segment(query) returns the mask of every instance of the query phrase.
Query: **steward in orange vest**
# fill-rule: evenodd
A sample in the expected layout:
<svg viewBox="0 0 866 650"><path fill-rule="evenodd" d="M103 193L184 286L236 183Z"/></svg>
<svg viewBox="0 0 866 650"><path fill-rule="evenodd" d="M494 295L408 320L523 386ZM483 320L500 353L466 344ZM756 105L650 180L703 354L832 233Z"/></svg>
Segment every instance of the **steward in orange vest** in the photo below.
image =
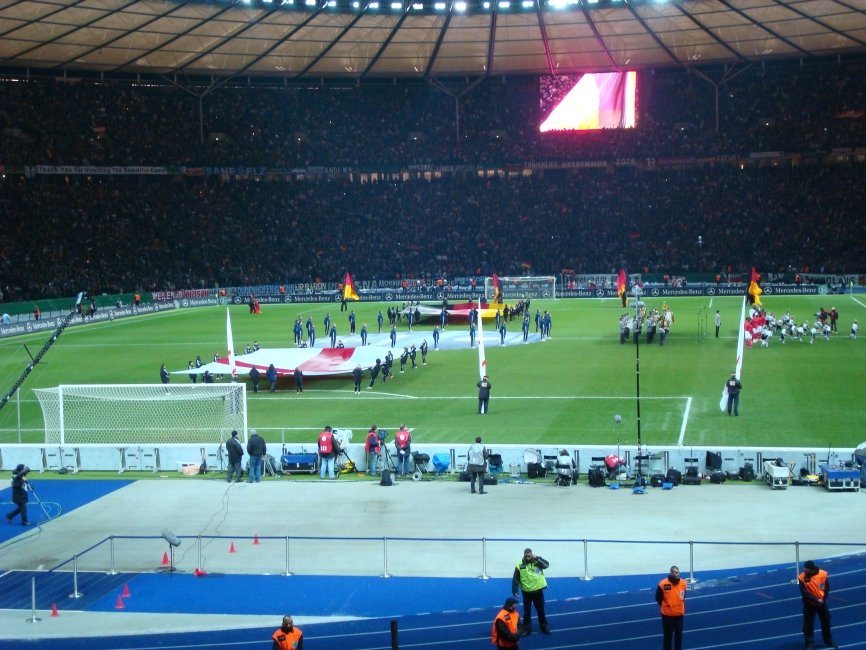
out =
<svg viewBox="0 0 866 650"><path fill-rule="evenodd" d="M813 561L805 561L804 566L804 571L798 575L798 582L803 602L803 631L806 650L812 650L814 646L814 620L816 613L820 619L823 642L827 646L833 648L838 647L832 637L830 615L826 600L830 592L828 573L824 570L819 568Z"/></svg>
<svg viewBox="0 0 866 650"><path fill-rule="evenodd" d="M656 592L656 600L660 607L663 626L663 650L672 650L672 642L677 650L682 650L682 639L684 616L685 609L684 604L687 583L685 579L680 578L680 569L676 566L671 566L669 576L659 582Z"/></svg>
<svg viewBox="0 0 866 650"><path fill-rule="evenodd" d="M293 618L287 615L283 617L283 622L281 627L273 633L272 637L273 641L272 650L303 650L303 634L301 630L293 626Z"/></svg>
<svg viewBox="0 0 866 650"><path fill-rule="evenodd" d="M497 615L493 622L491 636L491 643L501 649L517 649L519 646L519 638L518 629L519 615L516 609L517 599L510 597L506 599L502 610Z"/></svg>

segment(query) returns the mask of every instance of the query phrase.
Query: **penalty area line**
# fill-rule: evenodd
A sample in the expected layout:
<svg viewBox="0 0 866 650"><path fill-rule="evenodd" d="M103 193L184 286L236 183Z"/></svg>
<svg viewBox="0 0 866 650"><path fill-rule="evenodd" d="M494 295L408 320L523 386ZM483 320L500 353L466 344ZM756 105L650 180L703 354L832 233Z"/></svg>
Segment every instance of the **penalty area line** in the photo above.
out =
<svg viewBox="0 0 866 650"><path fill-rule="evenodd" d="M692 401L692 397L686 397L686 407L684 412L679 435L677 443L678 446L682 446L684 439Z"/></svg>

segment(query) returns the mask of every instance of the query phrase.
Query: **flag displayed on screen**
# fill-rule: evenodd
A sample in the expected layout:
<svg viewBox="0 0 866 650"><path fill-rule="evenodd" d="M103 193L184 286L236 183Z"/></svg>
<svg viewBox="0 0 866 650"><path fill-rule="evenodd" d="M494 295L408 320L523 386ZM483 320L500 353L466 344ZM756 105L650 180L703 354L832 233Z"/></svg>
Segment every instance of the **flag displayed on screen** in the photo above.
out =
<svg viewBox="0 0 866 650"><path fill-rule="evenodd" d="M616 128L632 128L636 126L637 72L631 71L608 73L589 73L581 75L567 75L545 76L540 78L541 109L544 119L539 128L541 132L576 130L592 130Z"/></svg>

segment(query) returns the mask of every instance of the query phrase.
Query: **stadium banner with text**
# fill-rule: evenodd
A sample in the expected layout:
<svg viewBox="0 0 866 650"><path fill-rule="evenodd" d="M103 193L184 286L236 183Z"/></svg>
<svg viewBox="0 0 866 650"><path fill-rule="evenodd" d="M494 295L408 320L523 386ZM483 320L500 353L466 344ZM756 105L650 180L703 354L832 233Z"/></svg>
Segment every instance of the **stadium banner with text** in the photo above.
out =
<svg viewBox="0 0 866 650"><path fill-rule="evenodd" d="M169 171L167 166L105 166L83 165L36 165L25 168L25 172L29 175L167 175Z"/></svg>
<svg viewBox="0 0 866 650"><path fill-rule="evenodd" d="M133 305L98 309L95 314L89 315L76 314L67 327L79 326L94 323L112 321L116 319L149 314L174 309L179 306L171 301L167 303L150 303L137 306ZM15 323L0 325L0 338L52 331L61 325L63 318L58 317L37 320L32 319Z"/></svg>

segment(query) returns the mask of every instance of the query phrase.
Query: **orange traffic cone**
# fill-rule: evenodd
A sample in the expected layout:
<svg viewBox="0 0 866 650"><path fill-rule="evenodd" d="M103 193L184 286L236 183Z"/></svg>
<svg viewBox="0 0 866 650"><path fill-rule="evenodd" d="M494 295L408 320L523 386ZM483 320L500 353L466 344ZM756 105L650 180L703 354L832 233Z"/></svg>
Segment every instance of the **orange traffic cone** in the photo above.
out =
<svg viewBox="0 0 866 650"><path fill-rule="evenodd" d="M164 554L162 560L162 566L170 566L170 564L169 557L167 552L164 552Z"/></svg>
<svg viewBox="0 0 866 650"><path fill-rule="evenodd" d="M115 609L123 609L126 607L125 606L122 595L118 595L117 602L116 601Z"/></svg>
<svg viewBox="0 0 866 650"><path fill-rule="evenodd" d="M253 545L259 545L260 543L257 534L254 535Z"/></svg>
<svg viewBox="0 0 866 650"><path fill-rule="evenodd" d="M52 611L51 616L54 617L58 617L59 615L59 613L56 604L53 604L52 607Z"/></svg>
<svg viewBox="0 0 866 650"><path fill-rule="evenodd" d="M234 543L232 542L230 545L229 553L236 553L236 551Z"/></svg>
<svg viewBox="0 0 866 650"><path fill-rule="evenodd" d="M123 598L129 598L131 595L130 591L128 587L127 583L124 583L122 594L121 594Z"/></svg>

